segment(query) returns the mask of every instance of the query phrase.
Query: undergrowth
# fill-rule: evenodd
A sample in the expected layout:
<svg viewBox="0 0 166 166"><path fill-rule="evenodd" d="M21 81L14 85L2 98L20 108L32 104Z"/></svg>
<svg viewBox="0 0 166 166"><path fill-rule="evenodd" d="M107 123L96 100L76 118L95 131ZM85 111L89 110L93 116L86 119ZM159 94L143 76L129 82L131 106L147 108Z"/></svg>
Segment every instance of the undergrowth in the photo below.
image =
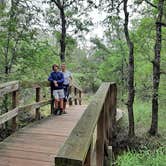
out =
<svg viewBox="0 0 166 166"><path fill-rule="evenodd" d="M119 122L117 133L117 137L115 138L114 147L115 151L116 159L114 163L117 166L134 166L132 165L139 166L165 166L166 160L166 133L165 122L166 116L164 108L165 107L159 108L158 125L159 131L157 136L151 136L147 133L150 127L151 121L151 103L136 101L134 105L135 130L136 136L137 137L132 138L132 139L128 137L127 133L128 131L128 122L127 111L124 112L126 112L123 119Z"/></svg>

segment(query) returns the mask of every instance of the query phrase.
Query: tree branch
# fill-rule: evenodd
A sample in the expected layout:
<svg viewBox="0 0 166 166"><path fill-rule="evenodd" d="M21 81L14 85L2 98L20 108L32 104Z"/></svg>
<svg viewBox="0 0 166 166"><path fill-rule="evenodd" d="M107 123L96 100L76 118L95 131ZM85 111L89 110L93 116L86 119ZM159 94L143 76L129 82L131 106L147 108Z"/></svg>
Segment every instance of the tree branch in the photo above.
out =
<svg viewBox="0 0 166 166"><path fill-rule="evenodd" d="M160 74L166 75L166 71L160 71Z"/></svg>
<svg viewBox="0 0 166 166"><path fill-rule="evenodd" d="M147 0L144 0L146 3L155 8L159 8L157 6Z"/></svg>
<svg viewBox="0 0 166 166"><path fill-rule="evenodd" d="M52 3L53 1L60 10L62 7L61 2L60 4L60 0L56 1L57 0L51 0Z"/></svg>
<svg viewBox="0 0 166 166"><path fill-rule="evenodd" d="M166 27L166 23L160 22L157 21L156 24L158 24L162 26Z"/></svg>

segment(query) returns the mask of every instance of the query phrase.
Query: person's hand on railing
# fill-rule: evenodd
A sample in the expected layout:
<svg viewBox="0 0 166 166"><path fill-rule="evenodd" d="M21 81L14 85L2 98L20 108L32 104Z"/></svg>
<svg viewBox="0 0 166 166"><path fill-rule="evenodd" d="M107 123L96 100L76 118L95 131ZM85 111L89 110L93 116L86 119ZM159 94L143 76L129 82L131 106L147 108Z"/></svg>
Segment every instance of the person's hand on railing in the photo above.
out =
<svg viewBox="0 0 166 166"><path fill-rule="evenodd" d="M57 86L58 88L58 84L57 81L53 81L56 88Z"/></svg>

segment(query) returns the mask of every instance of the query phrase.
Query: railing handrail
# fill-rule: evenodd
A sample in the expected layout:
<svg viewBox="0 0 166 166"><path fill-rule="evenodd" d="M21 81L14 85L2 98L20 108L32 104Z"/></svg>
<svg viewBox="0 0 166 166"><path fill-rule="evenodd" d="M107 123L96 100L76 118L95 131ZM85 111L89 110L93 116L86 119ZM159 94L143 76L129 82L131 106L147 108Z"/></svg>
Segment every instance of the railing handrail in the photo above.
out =
<svg viewBox="0 0 166 166"><path fill-rule="evenodd" d="M19 81L10 81L12 82L8 82L0 84L0 98L4 96L6 94L10 93L14 91L17 91L19 88Z"/></svg>
<svg viewBox="0 0 166 166"><path fill-rule="evenodd" d="M48 81L44 81L40 82L36 81L37 82L27 81L10 81L12 82L8 82L0 84L0 99L5 95L11 93L12 93L13 107L12 107L13 109L1 115L0 116L0 125L6 122L11 119L16 117L20 111L30 110L34 109L38 109L41 107L49 104L52 103L52 99L44 100L41 101L38 99L36 99L36 102L31 104L20 106L19 107L16 103L18 102L17 96L17 92L22 89L30 88L34 88L36 89L36 96L37 94L39 99L40 98L40 91L37 92L37 90L38 90L43 87L50 87L50 82ZM71 86L75 87L74 88L74 89L78 89L79 94L82 92L81 88L78 88L78 86L75 86L74 82ZM80 98L76 97L77 94L73 94L75 95L74 100L79 100L79 103L81 103L80 100L81 102L81 95L78 96L80 97Z"/></svg>
<svg viewBox="0 0 166 166"><path fill-rule="evenodd" d="M10 81L12 82L1 83L0 86L0 97L3 97L3 95L10 93L14 91L16 91L23 88L34 88L45 87L49 87L50 85L49 81L39 81L41 82L37 81L36 82L30 81ZM73 81L72 86L73 86L77 88L78 90L82 91L82 89L74 82Z"/></svg>
<svg viewBox="0 0 166 166"><path fill-rule="evenodd" d="M55 158L55 165L58 166L66 166L64 165L73 166L82 166L84 165L87 158L87 155L89 150L91 146L92 140L93 135L98 122L102 123L98 120L101 119L101 115L107 113L106 110L103 114L103 109L107 109L108 112L109 110L110 108L105 105L106 100L108 100L107 102L109 102L109 97L111 96L110 87L114 87L116 92L116 84L114 83L103 83L98 90L93 98L93 99L86 109L80 120L78 122L68 138L61 149L60 150ZM116 95L112 98L116 98ZM115 101L114 105L117 102ZM106 108L103 107L108 107Z"/></svg>

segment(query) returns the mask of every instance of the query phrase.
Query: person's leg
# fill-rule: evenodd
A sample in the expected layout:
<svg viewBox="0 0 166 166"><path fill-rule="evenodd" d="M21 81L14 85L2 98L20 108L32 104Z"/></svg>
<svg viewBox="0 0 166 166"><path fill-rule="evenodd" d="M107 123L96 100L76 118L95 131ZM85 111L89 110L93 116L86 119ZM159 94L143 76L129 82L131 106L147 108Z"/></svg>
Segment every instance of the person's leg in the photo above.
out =
<svg viewBox="0 0 166 166"><path fill-rule="evenodd" d="M66 108L67 96L67 86L64 86L64 99L63 103L64 101L63 106L63 110L65 113Z"/></svg>
<svg viewBox="0 0 166 166"><path fill-rule="evenodd" d="M54 101L54 114L56 114L58 109L58 105L59 99L57 90L55 90L53 91Z"/></svg>
<svg viewBox="0 0 166 166"><path fill-rule="evenodd" d="M64 108L63 103L63 99L60 99L60 108L63 112L63 106Z"/></svg>
<svg viewBox="0 0 166 166"><path fill-rule="evenodd" d="M60 103L60 108L63 113L64 111L64 96L65 98L64 94L64 90L62 88L60 91L59 89L59 93Z"/></svg>
<svg viewBox="0 0 166 166"><path fill-rule="evenodd" d="M66 108L66 104L67 102L65 98L63 102L64 102L63 105L63 109L65 113Z"/></svg>
<svg viewBox="0 0 166 166"><path fill-rule="evenodd" d="M58 108L58 104L59 100L57 99L55 99L55 107L56 111Z"/></svg>

